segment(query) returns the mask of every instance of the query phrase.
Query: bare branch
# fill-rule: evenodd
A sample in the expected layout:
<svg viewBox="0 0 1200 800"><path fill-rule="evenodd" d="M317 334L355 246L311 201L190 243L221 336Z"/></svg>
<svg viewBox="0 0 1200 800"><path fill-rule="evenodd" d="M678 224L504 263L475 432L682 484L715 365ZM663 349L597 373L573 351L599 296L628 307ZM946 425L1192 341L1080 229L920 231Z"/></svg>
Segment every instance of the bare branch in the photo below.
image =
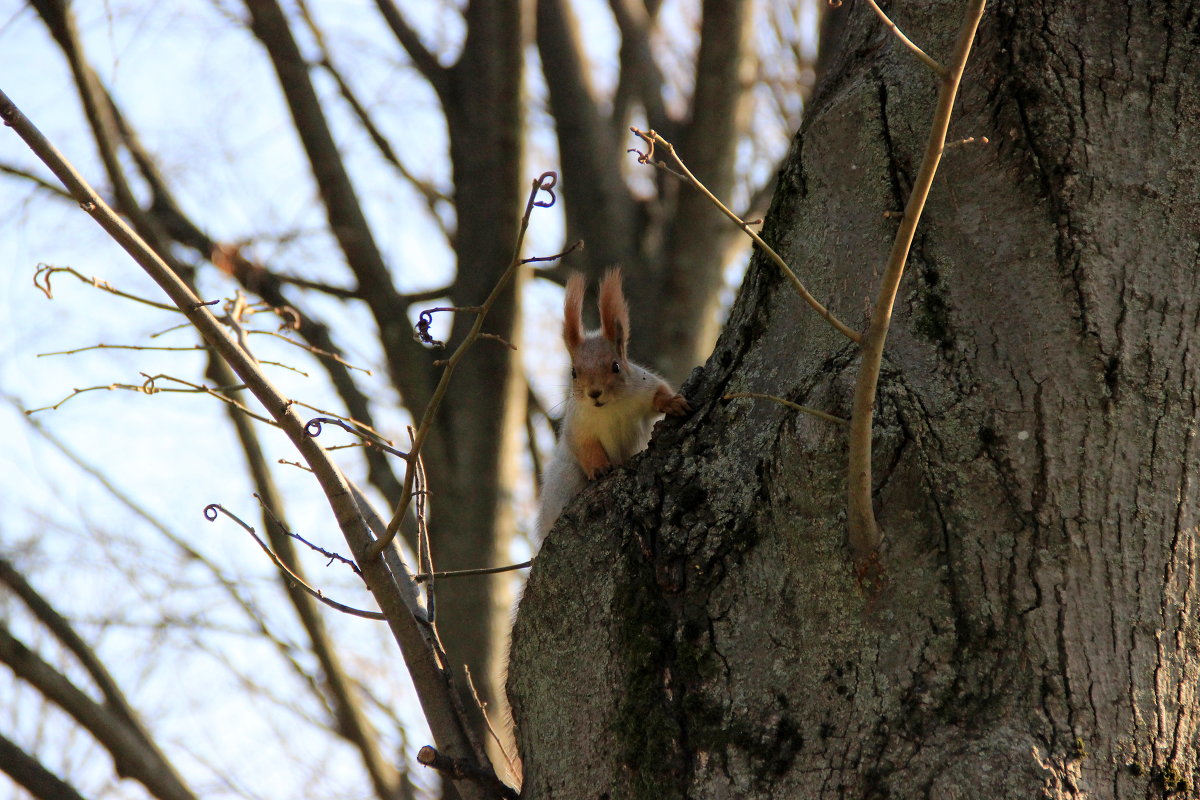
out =
<svg viewBox="0 0 1200 800"><path fill-rule="evenodd" d="M872 502L872 429L875 400L884 347L890 324L892 311L912 241L940 161L957 93L986 0L971 0L960 30L948 70L943 77L923 157L890 253L867 332L861 339L862 358L853 400L849 446L848 504L849 544L860 565L869 564L875 557L882 535L875 518Z"/></svg>
<svg viewBox="0 0 1200 800"><path fill-rule="evenodd" d="M322 53L319 64L334 80L343 98L368 134L383 158L397 170L403 179L422 196L430 216L438 226L449 243L453 245L454 233L446 225L439 213L440 206L452 202L450 198L427 181L419 179L409 171L371 116L365 105L360 101L340 69L335 66L321 30L310 13L307 4L301 0L299 4L300 13Z"/></svg>
<svg viewBox="0 0 1200 800"><path fill-rule="evenodd" d="M64 710L92 735L112 756L118 774L136 779L154 795L165 800L195 800L194 796L171 766L139 727L135 727L119 713L91 699L68 679L13 636L6 625L0 622L0 661L9 666L17 676L34 687L48 699Z"/></svg>
<svg viewBox="0 0 1200 800"><path fill-rule="evenodd" d="M642 0L610 0L609 5L621 35L620 58L621 70L613 104L612 127L614 134L620 134L627 124L628 106L635 99L642 103L649 126L657 130L669 130L672 124L663 101L663 77L650 46L650 33L655 20Z"/></svg>
<svg viewBox="0 0 1200 800"><path fill-rule="evenodd" d="M504 784L492 773L482 773L470 763L440 753L432 747L424 746L419 750L417 758L418 762L456 780L465 780L477 783L491 795L497 795L506 800L518 800L519 795L515 790Z"/></svg>
<svg viewBox="0 0 1200 800"><path fill-rule="evenodd" d="M654 131L644 132L632 127L632 132L644 140L651 147L647 153L637 152L639 162L668 170L697 189L751 238L768 256L787 277L803 300L807 303L840 332L852 341L861 342L861 335L843 323L809 293L793 270L786 263L749 225L730 210L718 199L693 175L679 156L672 145ZM666 149L680 171L671 170L665 163L654 159L655 147Z"/></svg>
<svg viewBox="0 0 1200 800"><path fill-rule="evenodd" d="M946 69L938 62L927 54L918 46L910 40L888 16L881 8L875 0L866 0L876 14L900 41L906 47L921 61L931 68L940 78L944 78L948 75Z"/></svg>
<svg viewBox="0 0 1200 800"><path fill-rule="evenodd" d="M394 448L391 441L384 438L376 431L368 426L362 426L355 421L344 418L335 418L317 417L308 421L305 426L306 432L311 436L316 437L321 435L323 423L333 424L362 439L367 447L375 447L400 458L407 459L409 454Z"/></svg>
<svg viewBox="0 0 1200 800"><path fill-rule="evenodd" d="M117 289L108 282L95 277L88 277L71 267L60 267L42 263L38 265L33 277L34 286L44 293L48 299L53 299L51 277L56 273L63 272L73 275L81 281L111 294L162 310L178 313L179 308L137 296Z"/></svg>
<svg viewBox="0 0 1200 800"><path fill-rule="evenodd" d="M430 581L437 579L487 575L528 568L532 565L533 559L520 563L496 567L425 573L417 573L414 578L418 583Z"/></svg>
<svg viewBox="0 0 1200 800"><path fill-rule="evenodd" d="M813 416L824 420L842 425L849 425L849 420L806 406L801 405L774 395L750 392L736 392L723 395L723 399L728 400L740 398L750 398L767 400L781 404L787 407Z"/></svg>
<svg viewBox="0 0 1200 800"><path fill-rule="evenodd" d="M248 330L246 335L266 335L273 336L321 358L330 360L348 369L360 371L368 375L373 375L371 370L350 363L336 353L324 350L314 345L300 342L278 332L274 331Z"/></svg>
<svg viewBox="0 0 1200 800"><path fill-rule="evenodd" d="M370 533L346 480L325 452L303 432L303 424L290 403L264 376L261 370L166 263L118 217L5 94L0 91L0 120L17 133L62 182L86 211L140 264L227 362L279 424L310 465L332 507L339 524L403 654L434 737L456 757L477 765L479 770L491 770L485 755L468 728L464 712L447 674L434 633L418 622L406 603L400 584L410 576L393 573L382 560L367 556L372 544ZM467 781L457 785L465 800L482 800L483 792Z"/></svg>
<svg viewBox="0 0 1200 800"><path fill-rule="evenodd" d="M70 194L57 185L34 173L13 165L0 163L0 173L24 179L32 183L38 188L48 192L61 199L72 200Z"/></svg>
<svg viewBox="0 0 1200 800"><path fill-rule="evenodd" d="M268 556L278 569L306 593L333 609L346 614L368 619L381 620L388 619L383 613L363 610L348 606L325 596L321 591L310 586L287 565L275 553L257 534L255 529L219 504L212 503L204 508L204 517L211 522L218 520L218 512L225 515L245 530Z"/></svg>
<svg viewBox="0 0 1200 800"><path fill-rule="evenodd" d="M476 687L468 665L464 665L464 675L473 700L485 722L486 728L495 745L504 758L511 776L516 777L521 774L517 759L497 733L492 723L487 710L487 704L482 701Z"/></svg>
<svg viewBox="0 0 1200 800"><path fill-rule="evenodd" d="M85 800L76 790L7 738L0 734L0 768L34 797L44 800Z"/></svg>
<svg viewBox="0 0 1200 800"><path fill-rule="evenodd" d="M522 218L514 251L509 265L479 309L471 329L445 364L441 377L426 408L417 431L406 468L403 495L387 528L387 534L374 543L369 552L372 558L377 557L391 542L395 535L412 499L412 489L415 478L414 461L418 456L429 433L457 365L480 334L485 318L521 264L520 255L532 211L535 206L548 207L554 200L538 201L539 192L547 191L553 199L553 189L557 182L557 173L546 172L534 180Z"/></svg>
<svg viewBox="0 0 1200 800"><path fill-rule="evenodd" d="M438 95L444 100L449 88L449 80L446 68L441 65L436 58L424 45L414 30L409 26L401 13L392 0L376 0L376 4L388 25L420 74L428 81Z"/></svg>

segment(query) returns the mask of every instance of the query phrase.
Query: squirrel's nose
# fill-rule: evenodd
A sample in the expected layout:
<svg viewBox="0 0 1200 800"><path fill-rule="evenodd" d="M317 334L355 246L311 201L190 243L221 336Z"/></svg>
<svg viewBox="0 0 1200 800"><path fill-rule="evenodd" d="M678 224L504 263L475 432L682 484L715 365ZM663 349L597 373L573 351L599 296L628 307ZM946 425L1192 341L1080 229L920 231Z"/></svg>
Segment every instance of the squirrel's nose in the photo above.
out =
<svg viewBox="0 0 1200 800"><path fill-rule="evenodd" d="M601 396L602 392L600 389L592 389L588 391L588 396L593 399L597 399Z"/></svg>

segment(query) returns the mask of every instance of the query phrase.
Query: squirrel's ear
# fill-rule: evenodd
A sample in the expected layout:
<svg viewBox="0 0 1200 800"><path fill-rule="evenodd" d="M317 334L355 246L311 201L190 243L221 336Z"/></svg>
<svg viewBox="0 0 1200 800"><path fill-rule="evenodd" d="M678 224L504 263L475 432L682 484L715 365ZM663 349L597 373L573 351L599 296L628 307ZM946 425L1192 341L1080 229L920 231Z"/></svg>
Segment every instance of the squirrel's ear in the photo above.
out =
<svg viewBox="0 0 1200 800"><path fill-rule="evenodd" d="M622 280L620 268L613 268L606 273L601 283L599 293L599 306L602 336L614 345L621 359L625 358L627 341L629 337L629 316L628 307L622 291Z"/></svg>
<svg viewBox="0 0 1200 800"><path fill-rule="evenodd" d="M581 273L573 272L567 281L564 305L563 340L569 352L574 352L584 338L584 329L582 319L582 307L585 290L585 282Z"/></svg>

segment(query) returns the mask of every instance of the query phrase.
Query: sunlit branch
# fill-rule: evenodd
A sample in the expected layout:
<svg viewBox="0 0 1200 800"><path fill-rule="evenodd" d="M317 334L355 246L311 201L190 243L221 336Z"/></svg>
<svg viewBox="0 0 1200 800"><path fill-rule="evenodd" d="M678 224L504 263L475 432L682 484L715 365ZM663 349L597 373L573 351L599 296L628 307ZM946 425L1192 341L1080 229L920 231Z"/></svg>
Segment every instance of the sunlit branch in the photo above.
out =
<svg viewBox="0 0 1200 800"><path fill-rule="evenodd" d="M872 426L877 388L885 343L890 325L893 307L910 248L943 152L953 107L986 0L971 0L956 42L949 71L943 76L923 157L890 253L868 328L861 343L862 358L853 400L849 443L848 488L847 504L850 548L861 566L873 558L882 539L872 504Z"/></svg>
<svg viewBox="0 0 1200 800"><path fill-rule="evenodd" d="M258 501L263 511L279 529L289 537L299 542L314 551L329 559L329 563L336 561L348 566L357 576L362 577L362 571L355 562L337 553L325 549L309 541L302 536L288 529L269 505L257 492L252 495Z"/></svg>
<svg viewBox="0 0 1200 800"><path fill-rule="evenodd" d="M161 303L119 290L106 281L93 277L88 277L71 267L61 267L44 264L39 264L34 274L33 279L34 286L44 293L48 299L53 299L51 276L56 273L63 272L74 276L81 281L111 294L159 309L176 313L180 312L177 307Z"/></svg>
<svg viewBox="0 0 1200 800"><path fill-rule="evenodd" d="M365 444L361 446L374 447L406 460L410 454L394 449L392 441L385 438L373 429L348 418L331 415L332 418L322 417L313 418L306 423L305 430L311 436L315 437L320 436L322 429L322 424L332 424L362 439Z"/></svg>
<svg viewBox="0 0 1200 800"><path fill-rule="evenodd" d="M253 330L245 331L248 336L259 335L273 336L282 340L293 346L320 357L329 359L349 369L359 371L369 375L373 374L371 370L351 364L339 355L302 342L298 342L281 333L273 331Z"/></svg>
<svg viewBox="0 0 1200 800"><path fill-rule="evenodd" d="M781 256L764 241L750 226L727 207L717 198L693 175L679 156L672 145L653 130L644 132L636 128L629 129L649 145L649 152L631 151L637 153L639 163L648 164L665 170L697 189L726 216L730 219L752 239L786 276L803 300L835 328L853 342L861 342L861 335L846 325L814 297L808 291L795 273ZM674 161L678 169L673 169L667 164L654 158L656 146L665 149Z"/></svg>
<svg viewBox="0 0 1200 800"><path fill-rule="evenodd" d="M430 573L418 573L413 577L418 583L427 582L435 579L454 578L487 575L500 573L522 569L532 566L533 560L528 560L520 563L495 567L436 572Z"/></svg>
<svg viewBox="0 0 1200 800"><path fill-rule="evenodd" d="M908 49L921 61L931 68L939 77L943 78L947 77L947 70L938 62L927 54L907 37L879 6L875 0L865 0L876 14L900 41Z"/></svg>

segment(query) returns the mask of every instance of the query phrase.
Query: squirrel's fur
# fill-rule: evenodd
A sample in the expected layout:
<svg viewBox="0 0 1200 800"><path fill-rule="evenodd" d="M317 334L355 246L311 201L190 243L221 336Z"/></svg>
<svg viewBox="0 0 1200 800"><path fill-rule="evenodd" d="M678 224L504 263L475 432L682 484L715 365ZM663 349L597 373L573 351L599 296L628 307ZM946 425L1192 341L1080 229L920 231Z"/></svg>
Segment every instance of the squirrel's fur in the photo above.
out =
<svg viewBox="0 0 1200 800"><path fill-rule="evenodd" d="M691 410L687 401L656 374L628 360L629 312L622 290L620 269L612 269L605 274L599 289L600 330L585 332L581 315L586 283L578 272L568 279L564 304L563 338L571 363L571 380L560 437L544 473L537 529L539 539L544 538L568 502L585 486L586 482L623 463L647 445L654 422L664 414L682 416Z"/></svg>

